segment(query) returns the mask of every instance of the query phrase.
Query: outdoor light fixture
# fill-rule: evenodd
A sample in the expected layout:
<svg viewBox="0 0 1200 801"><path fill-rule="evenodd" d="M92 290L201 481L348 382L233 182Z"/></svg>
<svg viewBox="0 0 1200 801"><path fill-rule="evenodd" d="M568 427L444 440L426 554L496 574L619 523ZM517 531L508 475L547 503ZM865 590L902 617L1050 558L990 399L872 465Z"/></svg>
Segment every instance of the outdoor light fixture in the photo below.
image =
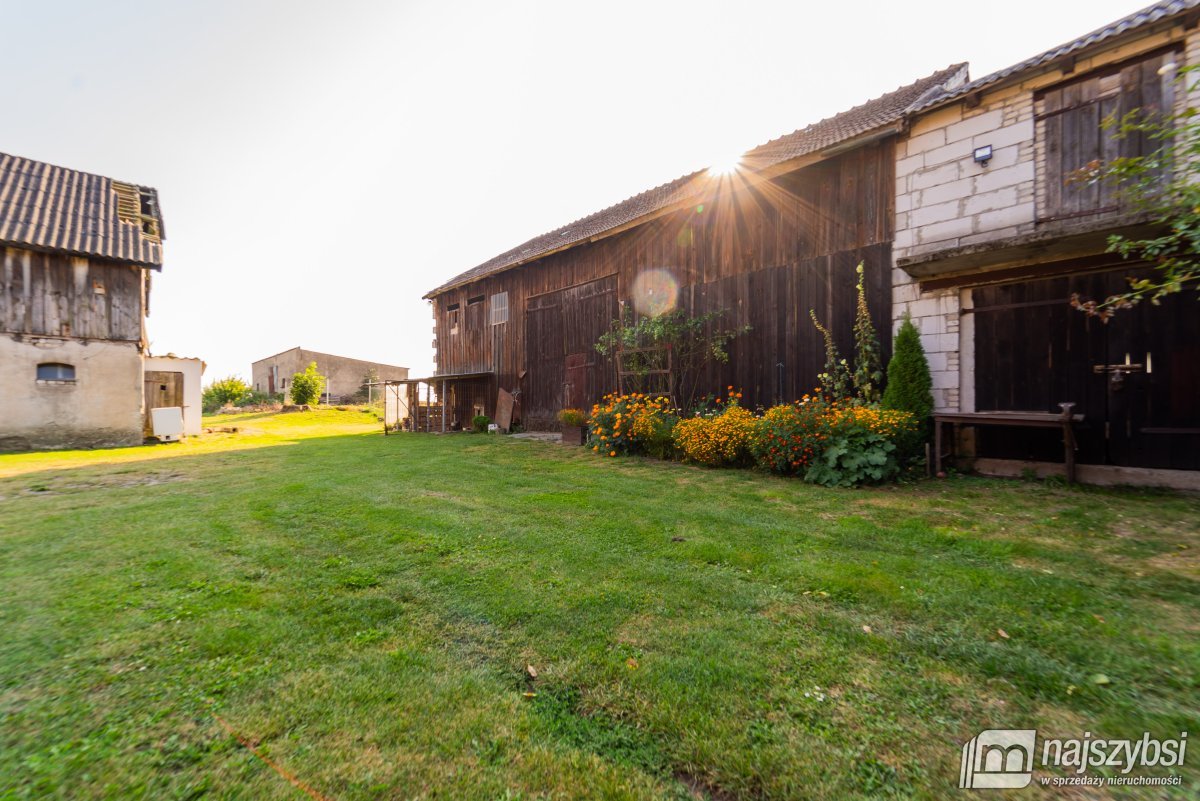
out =
<svg viewBox="0 0 1200 801"><path fill-rule="evenodd" d="M991 145L985 145L974 149L973 153L974 161L985 168L993 155L993 150Z"/></svg>

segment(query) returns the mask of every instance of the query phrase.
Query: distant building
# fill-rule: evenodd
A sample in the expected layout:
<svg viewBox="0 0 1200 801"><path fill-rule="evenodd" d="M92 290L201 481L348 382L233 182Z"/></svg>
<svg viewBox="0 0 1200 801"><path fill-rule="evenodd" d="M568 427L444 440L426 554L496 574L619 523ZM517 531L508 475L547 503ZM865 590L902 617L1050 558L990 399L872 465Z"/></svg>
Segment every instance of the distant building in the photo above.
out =
<svg viewBox="0 0 1200 801"><path fill-rule="evenodd" d="M252 363L252 382L256 391L272 394L289 392L292 375L305 370L310 363L316 362L320 373L328 379L327 391L334 401L340 401L355 395L369 371L375 369L380 380L402 380L408 377L408 368L329 354L296 347Z"/></svg>
<svg viewBox="0 0 1200 801"><path fill-rule="evenodd" d="M150 271L161 271L164 230L156 189L0 153L0 450L141 444L147 412L143 359L147 345L145 322L149 309Z"/></svg>

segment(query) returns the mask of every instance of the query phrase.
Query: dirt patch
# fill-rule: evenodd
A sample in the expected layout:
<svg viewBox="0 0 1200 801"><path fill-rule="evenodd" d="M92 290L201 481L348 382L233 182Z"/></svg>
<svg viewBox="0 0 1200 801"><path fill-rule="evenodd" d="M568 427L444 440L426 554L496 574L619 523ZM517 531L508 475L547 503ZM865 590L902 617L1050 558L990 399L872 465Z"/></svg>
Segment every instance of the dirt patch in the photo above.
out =
<svg viewBox="0 0 1200 801"><path fill-rule="evenodd" d="M184 474L173 471L157 471L135 475L119 473L83 479L79 478L51 478L39 480L17 490L16 495L41 497L63 495L99 489L114 489L153 486L189 480Z"/></svg>

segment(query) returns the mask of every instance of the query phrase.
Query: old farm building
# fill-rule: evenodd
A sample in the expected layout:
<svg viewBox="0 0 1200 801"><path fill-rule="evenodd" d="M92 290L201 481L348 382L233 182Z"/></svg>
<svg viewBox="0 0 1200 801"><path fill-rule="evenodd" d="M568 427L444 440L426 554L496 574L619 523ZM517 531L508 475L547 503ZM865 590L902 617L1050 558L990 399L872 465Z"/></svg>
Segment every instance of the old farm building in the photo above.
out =
<svg viewBox="0 0 1200 801"><path fill-rule="evenodd" d="M946 445L988 471L1047 470L1079 462L1086 480L1195 484L1200 469L1200 317L1191 292L1119 313L1108 325L1070 308L1071 295L1102 299L1148 268L1106 252L1109 234L1153 232L1158 223L1105 186L1071 181L1073 172L1093 161L1148 154L1158 143L1149 136L1118 137L1104 119L1134 111L1153 116L1194 102L1177 76L1200 58L1200 1L1161 2L1040 55L975 81L959 65L748 152L732 175L691 174L524 243L432 290L437 368L449 419L463 421L478 413L494 415L499 390L518 395L518 415L528 427L550 427L560 407L585 407L616 386L616 366L593 348L613 320L636 310L648 287L695 314L724 309L730 324L753 327L733 344L730 361L709 370L708 389L737 385L751 406L793 399L812 387L824 361L820 339L807 318L810 309L829 322L843 354L851 347L854 265L865 263L868 301L887 357L891 330L905 313L918 322L933 374L936 410L954 429Z"/></svg>
<svg viewBox="0 0 1200 801"><path fill-rule="evenodd" d="M147 344L144 322L149 310L150 272L162 269L163 223L156 190L0 153L0 410L0 449L133 444L142 442L148 397L183 405L184 388L173 379L183 371L169 370L170 364L156 362L152 388L146 385L143 362Z"/></svg>
<svg viewBox="0 0 1200 801"><path fill-rule="evenodd" d="M319 352L299 347L295 347L252 363L252 382L255 390L273 395L279 393L286 394L290 388L290 380L295 373L303 372L309 364L315 362L321 375L326 378L326 390L330 398L340 401L354 396L359 390L369 372L375 371L377 381L400 381L408 378L408 368Z"/></svg>
<svg viewBox="0 0 1200 801"><path fill-rule="evenodd" d="M1135 111L1152 116L1196 102L1179 78L1182 67L1200 62L1200 10L1195 2L1166 2L1155 5L1017 65L928 98L911 109L908 133L896 141L897 177L894 292L896 315L909 311L919 321L933 370L938 411L961 413L959 451L978 456L981 469L1011 473L1032 462L1040 469L1064 460L1060 430L973 425L971 416L1014 410L1053 413L1066 402L1083 418L1074 428L1084 480L1136 481L1196 486L1199 475L1161 472L1200 469L1200 306L1190 291L1119 313L1106 324L1069 308L1072 293L1098 300L1126 288L1125 276L1146 274L1146 268L1106 252L1108 234L1154 232L1156 223L1109 186L1070 181L1071 173L1092 161L1149 154L1159 143L1143 135L1120 137L1103 120Z"/></svg>
<svg viewBox="0 0 1200 801"><path fill-rule="evenodd" d="M549 427L561 407L585 407L616 387L616 367L593 348L598 338L624 310L630 314L646 289L639 276L653 275L655 288L678 286L675 303L695 314L724 309L729 325L751 325L751 331L734 342L729 363L712 371L711 386L737 385L751 405L795 398L811 389L824 360L821 340L808 318L810 308L829 323L844 348L850 345L857 263L865 262L868 299L879 331L890 331L892 294L895 141L904 129L906 108L954 88L967 80L965 65L957 65L829 119L767 143L745 154L741 170L723 176L698 171L529 241L458 276L429 293L435 318L437 383L445 382L446 414L461 423L479 412L494 417L499 389L518 395L518 415L527 427Z"/></svg>

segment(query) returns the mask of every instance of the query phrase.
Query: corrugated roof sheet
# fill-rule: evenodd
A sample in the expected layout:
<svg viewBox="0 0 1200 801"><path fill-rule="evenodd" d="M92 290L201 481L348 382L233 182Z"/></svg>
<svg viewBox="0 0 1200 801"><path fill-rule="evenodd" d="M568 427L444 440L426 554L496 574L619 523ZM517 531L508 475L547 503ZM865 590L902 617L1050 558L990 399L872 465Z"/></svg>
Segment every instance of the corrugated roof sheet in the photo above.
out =
<svg viewBox="0 0 1200 801"><path fill-rule="evenodd" d="M742 159L743 168L751 172L761 172L793 159L816 152L895 123L902 118L909 107L929 94L966 81L966 64L957 64L866 103L766 143L747 152ZM520 265L551 252L582 243L606 232L664 211L700 194L711 186L707 170L699 170L641 193L600 211L530 240L461 274L426 294L430 298L453 288Z"/></svg>
<svg viewBox="0 0 1200 801"><path fill-rule="evenodd" d="M1151 5L1083 36L994 73L943 92L934 93L915 104L909 109L910 113L919 112L1001 82L1006 79L1026 71L1058 60L1102 42L1113 39L1134 30L1172 17L1200 7L1200 0L1170 0Z"/></svg>
<svg viewBox="0 0 1200 801"><path fill-rule="evenodd" d="M0 244L122 261L160 269L163 261L161 238L144 234L139 222L120 219L117 212L118 196L113 179L0 153ZM157 191L147 187L136 187L152 196L154 208L158 210ZM162 232L161 214L156 211L155 217Z"/></svg>

